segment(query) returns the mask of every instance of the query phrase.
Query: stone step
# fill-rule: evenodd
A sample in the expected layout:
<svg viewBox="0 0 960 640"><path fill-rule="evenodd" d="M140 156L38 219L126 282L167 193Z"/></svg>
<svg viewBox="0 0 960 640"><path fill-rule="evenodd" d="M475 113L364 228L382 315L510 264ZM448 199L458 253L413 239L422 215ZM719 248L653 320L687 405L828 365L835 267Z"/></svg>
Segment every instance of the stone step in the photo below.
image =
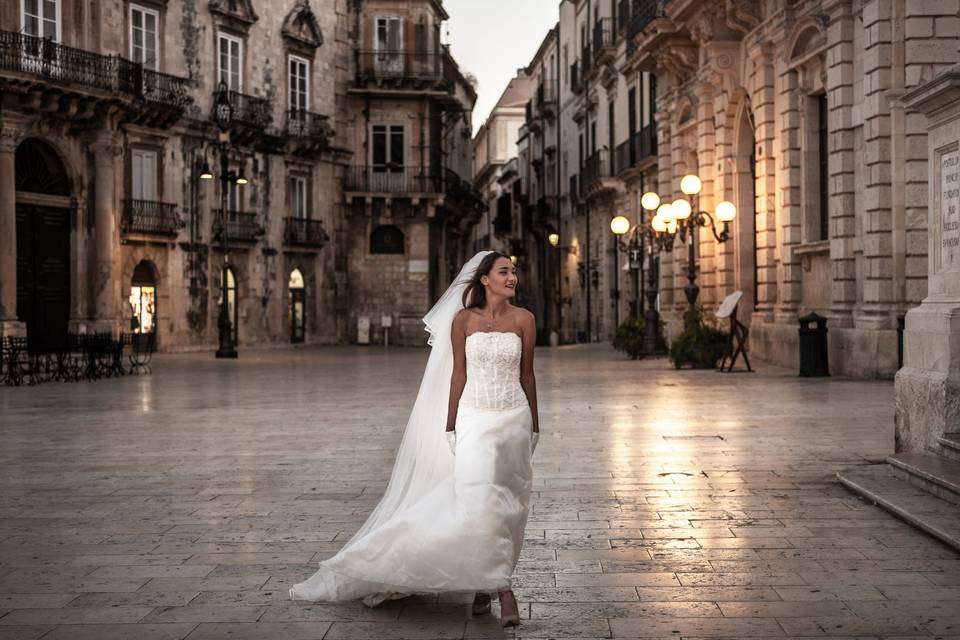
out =
<svg viewBox="0 0 960 640"><path fill-rule="evenodd" d="M880 464L855 467L838 472L837 476L840 482L849 489L921 530L929 534L960 552L960 509L954 504L936 497L897 475L891 464Z"/></svg>
<svg viewBox="0 0 960 640"><path fill-rule="evenodd" d="M887 458L887 462L891 465L895 474L899 477L935 496L956 505L960 505L960 463L929 452L902 452Z"/></svg>
<svg viewBox="0 0 960 640"><path fill-rule="evenodd" d="M940 446L942 456L956 461L960 461L960 433L946 433L939 438L938 442Z"/></svg>

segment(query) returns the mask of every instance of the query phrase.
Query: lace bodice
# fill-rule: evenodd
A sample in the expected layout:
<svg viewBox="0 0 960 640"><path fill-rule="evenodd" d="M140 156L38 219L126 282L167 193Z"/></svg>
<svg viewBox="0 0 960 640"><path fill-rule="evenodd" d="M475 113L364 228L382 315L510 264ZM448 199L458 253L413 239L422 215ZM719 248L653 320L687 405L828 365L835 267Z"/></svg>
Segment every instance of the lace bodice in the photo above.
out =
<svg viewBox="0 0 960 640"><path fill-rule="evenodd" d="M472 407L489 410L508 410L527 403L527 399L519 380L522 345L522 339L515 332L476 332L467 336L465 346L467 380L460 403Z"/></svg>

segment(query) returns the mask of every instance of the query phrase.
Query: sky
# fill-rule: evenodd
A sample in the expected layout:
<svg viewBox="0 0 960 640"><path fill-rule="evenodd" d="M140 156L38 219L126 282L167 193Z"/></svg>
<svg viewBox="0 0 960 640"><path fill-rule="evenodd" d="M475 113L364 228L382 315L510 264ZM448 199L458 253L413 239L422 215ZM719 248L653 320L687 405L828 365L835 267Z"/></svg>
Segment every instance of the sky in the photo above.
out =
<svg viewBox="0 0 960 640"><path fill-rule="evenodd" d="M560 0L444 0L443 6L451 17L445 26L442 41L450 44L451 51L462 71L472 73L478 80L478 99L473 114L474 132L481 126L518 68L526 66L536 52L544 36L558 21Z"/></svg>

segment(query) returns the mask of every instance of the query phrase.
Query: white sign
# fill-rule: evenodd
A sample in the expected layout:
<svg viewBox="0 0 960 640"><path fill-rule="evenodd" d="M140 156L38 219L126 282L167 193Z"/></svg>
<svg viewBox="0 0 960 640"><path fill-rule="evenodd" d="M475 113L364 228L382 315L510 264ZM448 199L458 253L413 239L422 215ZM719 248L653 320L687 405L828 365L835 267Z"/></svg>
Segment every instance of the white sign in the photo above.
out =
<svg viewBox="0 0 960 640"><path fill-rule="evenodd" d="M716 317L719 319L724 319L730 317L730 316L736 308L742 297L743 293L742 291L736 291L727 296L723 301L716 313Z"/></svg>
<svg viewBox="0 0 960 640"><path fill-rule="evenodd" d="M960 151L955 150L942 154L940 161L940 244L941 251L940 264L942 269L953 267L960 262Z"/></svg>
<svg viewBox="0 0 960 640"><path fill-rule="evenodd" d="M429 273L429 260L416 260L412 259L408 261L408 273Z"/></svg>

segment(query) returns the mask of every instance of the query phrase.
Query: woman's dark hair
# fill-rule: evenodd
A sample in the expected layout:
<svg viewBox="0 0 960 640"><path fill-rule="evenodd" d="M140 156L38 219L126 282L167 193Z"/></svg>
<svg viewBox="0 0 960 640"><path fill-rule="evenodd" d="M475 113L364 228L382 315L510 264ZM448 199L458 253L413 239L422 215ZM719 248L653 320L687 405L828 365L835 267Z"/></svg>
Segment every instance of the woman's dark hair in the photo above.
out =
<svg viewBox="0 0 960 640"><path fill-rule="evenodd" d="M496 251L492 251L482 259L463 293L462 303L465 308L482 308L486 302L486 291L484 286L480 280L482 276L489 274L497 260L504 258L510 260L510 256L504 254Z"/></svg>

